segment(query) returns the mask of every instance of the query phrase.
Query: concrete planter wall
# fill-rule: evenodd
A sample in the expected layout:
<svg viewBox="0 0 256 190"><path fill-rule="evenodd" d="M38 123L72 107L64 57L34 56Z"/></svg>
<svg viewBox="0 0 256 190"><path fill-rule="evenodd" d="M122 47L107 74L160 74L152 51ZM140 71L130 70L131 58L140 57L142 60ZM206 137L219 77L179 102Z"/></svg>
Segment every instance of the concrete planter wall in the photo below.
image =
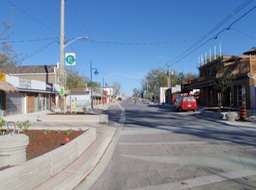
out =
<svg viewBox="0 0 256 190"><path fill-rule="evenodd" d="M238 116L238 112L234 111L230 112L219 112L209 111L203 110L200 114L203 116L218 120L222 120L235 121L236 118L237 120Z"/></svg>
<svg viewBox="0 0 256 190"><path fill-rule="evenodd" d="M234 112L230 112L226 114L226 117L227 121L235 121L237 119L238 115L238 113Z"/></svg>
<svg viewBox="0 0 256 190"><path fill-rule="evenodd" d="M56 122L60 121L63 122L67 121L68 122L72 121L81 122L91 123L102 124L108 123L108 115L104 114L101 114L97 115L44 115L40 116L37 120L39 121L50 122Z"/></svg>
<svg viewBox="0 0 256 190"><path fill-rule="evenodd" d="M22 189L31 190L35 188L44 182L48 180L57 174L69 165L79 157L96 139L96 128L89 128L86 132L67 144L55 150L16 166L0 171L0 189L4 189L13 190Z"/></svg>
<svg viewBox="0 0 256 190"><path fill-rule="evenodd" d="M13 135L4 135L6 136L1 135L0 138L0 167L12 166L15 165L20 164L26 161L26 149L28 144L29 144L29 137L23 134L15 134Z"/></svg>

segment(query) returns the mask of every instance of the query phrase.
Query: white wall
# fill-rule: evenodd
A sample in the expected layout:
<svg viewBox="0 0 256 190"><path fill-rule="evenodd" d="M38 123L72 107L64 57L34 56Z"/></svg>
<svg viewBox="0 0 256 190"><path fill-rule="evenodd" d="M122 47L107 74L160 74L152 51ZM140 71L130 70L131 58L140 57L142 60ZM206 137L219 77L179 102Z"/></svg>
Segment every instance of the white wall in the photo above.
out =
<svg viewBox="0 0 256 190"><path fill-rule="evenodd" d="M19 88L31 89L36 90L41 90L45 91L46 89L46 83L41 81L25 79L21 79L18 77L14 76L6 75L6 82L7 82L16 87ZM55 84L53 85L54 91L58 91L60 90L60 86L57 84ZM22 85L21 80L26 83L27 81L27 85L25 86L24 87L24 82Z"/></svg>
<svg viewBox="0 0 256 190"><path fill-rule="evenodd" d="M89 106L90 104L90 98L91 100L90 94L86 94L82 95L68 95L66 99L66 102L69 107L70 103L70 100L75 99L76 103L77 108L78 107Z"/></svg>

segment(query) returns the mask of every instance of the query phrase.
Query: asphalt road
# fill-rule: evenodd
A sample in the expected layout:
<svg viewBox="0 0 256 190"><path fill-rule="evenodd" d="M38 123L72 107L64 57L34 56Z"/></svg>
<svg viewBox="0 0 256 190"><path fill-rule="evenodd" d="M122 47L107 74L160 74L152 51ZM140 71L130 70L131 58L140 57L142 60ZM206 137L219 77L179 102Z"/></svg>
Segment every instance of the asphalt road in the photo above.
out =
<svg viewBox="0 0 256 190"><path fill-rule="evenodd" d="M197 113L191 112L174 112L169 108L156 105L144 104L140 103L134 104L131 99L123 101L120 105L111 106L108 111L109 119L114 123L119 125L119 130L112 143L96 169L80 186L78 189L103 190L133 190L190 189L195 190L228 189L256 189L256 128L235 127L212 121L207 120L199 117Z"/></svg>

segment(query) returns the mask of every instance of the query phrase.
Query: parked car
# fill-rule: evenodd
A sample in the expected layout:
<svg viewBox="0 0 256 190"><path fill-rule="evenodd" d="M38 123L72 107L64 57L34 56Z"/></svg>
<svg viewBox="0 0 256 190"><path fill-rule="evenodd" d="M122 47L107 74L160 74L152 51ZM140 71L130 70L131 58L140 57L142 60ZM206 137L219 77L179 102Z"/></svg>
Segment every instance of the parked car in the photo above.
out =
<svg viewBox="0 0 256 190"><path fill-rule="evenodd" d="M177 110L180 111L191 110L196 111L197 109L197 103L195 97L192 95L187 95L183 96L177 96L175 101L174 104L174 110L177 111Z"/></svg>

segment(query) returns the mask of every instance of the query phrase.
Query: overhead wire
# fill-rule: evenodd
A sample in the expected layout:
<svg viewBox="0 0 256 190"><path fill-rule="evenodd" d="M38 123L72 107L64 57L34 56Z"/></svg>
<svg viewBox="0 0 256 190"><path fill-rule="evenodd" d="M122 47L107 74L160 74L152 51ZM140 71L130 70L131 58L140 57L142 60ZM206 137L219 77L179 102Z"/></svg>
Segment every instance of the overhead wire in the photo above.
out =
<svg viewBox="0 0 256 190"><path fill-rule="evenodd" d="M256 5L229 25L229 27L224 28L213 37L209 36L222 26L234 16L243 9L250 4L254 0L248 0L244 2L230 14L226 17L219 23L216 25L208 32L201 38L190 46L190 47L173 59L171 60L172 64L172 65L180 61L198 49L203 46L211 40L217 39L219 35L227 30L230 30L233 25L244 17L256 8ZM177 43L187 43L195 41L193 40L183 40L173 41L151 42L122 42L106 41L102 41L90 39L89 42L96 44L102 44L123 45L134 46L138 45L139 46L143 45L147 46L154 45L165 45ZM13 3L9 0L7 0L12 6L18 9L31 18L45 27L49 30L55 33L56 33L53 29L34 17ZM45 41L55 39L57 40L57 38L45 38L43 39L19 40L13 41L8 41L11 43L21 43L30 42ZM76 11L75 11L78 17L78 19L81 23L84 29L87 31L86 27L77 9L73 3L72 5ZM51 44L54 42L51 42L39 49L32 52L34 52L34 53L27 57L30 57L38 53L39 53L41 49L42 51ZM168 63L169 65L169 62L165 64L165 67ZM99 54L100 54L99 50L97 50Z"/></svg>
<svg viewBox="0 0 256 190"><path fill-rule="evenodd" d="M227 30L230 30L232 26L247 15L256 8L256 5L253 7L237 19L230 24L230 25L219 32L218 32L216 36L211 39L217 39L220 34Z"/></svg>
<svg viewBox="0 0 256 190"><path fill-rule="evenodd" d="M104 41L94 40L90 40L90 42L100 44L106 44L117 45L134 46L147 46L164 45L174 44L185 43L189 43L195 41L191 39L189 40L184 40L170 41L166 41L150 42L129 42L113 41Z"/></svg>
<svg viewBox="0 0 256 190"><path fill-rule="evenodd" d="M19 59L19 62L22 62L27 59L35 55L40 53L46 49L47 48L54 43L56 43L56 40L54 40L41 47L23 56L23 58Z"/></svg>
<svg viewBox="0 0 256 190"><path fill-rule="evenodd" d="M78 18L79 23L80 22L83 29L84 31L85 29L86 34L89 35L89 39L88 42L93 42L92 37L92 36L89 31L80 15L78 10L76 6L73 1L71 1L72 7L73 7ZM111 72L111 68L109 66L106 61L105 62L101 52L99 50L97 46L95 45L93 45L93 46L97 52L100 58L103 60L104 64L103 66L106 66L109 71L110 72Z"/></svg>
<svg viewBox="0 0 256 190"><path fill-rule="evenodd" d="M8 3L17 9L22 12L26 15L32 19L46 28L50 31L54 33L55 35L59 36L59 33L55 31L50 27L41 21L30 14L15 4L9 0L6 1L10 2Z"/></svg>
<svg viewBox="0 0 256 190"><path fill-rule="evenodd" d="M14 11L12 10L11 18L6 22L2 22L3 27L3 31L1 33L0 31L0 36L4 36L7 31L12 27L13 27L12 20L13 22L14 16ZM2 38L0 38L1 41L7 40L8 39L10 35L8 35Z"/></svg>
<svg viewBox="0 0 256 190"><path fill-rule="evenodd" d="M15 43L31 43L45 41L54 40L58 42L58 38L56 37L53 37L49 38L42 38L34 39L20 40L8 40L8 43L14 44ZM0 39L1 42L3 40L1 39Z"/></svg>
<svg viewBox="0 0 256 190"><path fill-rule="evenodd" d="M18 60L20 61L18 62L22 62L27 59L35 55L40 53L46 49L47 48L54 43L58 42L59 34L50 27L41 21L30 14L29 13L18 6L10 0L7 0L7 1L12 7L17 9L27 16L29 17L47 29L56 35L58 37L44 38L33 39L23 40L7 40L8 43L32 43L36 42L47 41L51 40L50 42L35 50L29 53L28 53ZM0 39L0 41L6 40L7 39Z"/></svg>
<svg viewBox="0 0 256 190"><path fill-rule="evenodd" d="M213 27L213 28L197 41L186 49L184 51L174 58L170 60L170 62L165 63L164 68L171 62L172 64L173 65L184 59L186 57L203 46L210 41L214 39L217 39L218 35L219 35L225 31L228 29L226 28L231 28L233 24L234 24L251 12L251 11L255 9L255 7L254 7L241 16L236 20L233 22L232 22L230 26L223 29L219 32L213 37L209 37L209 35L213 33L217 30L228 21L233 17L247 6L252 2L255 0L247 0L240 5L219 23Z"/></svg>
<svg viewBox="0 0 256 190"><path fill-rule="evenodd" d="M256 40L256 36L251 36L253 35L247 34L247 33L240 30L236 28L231 28L231 30L235 31L251 39Z"/></svg>

